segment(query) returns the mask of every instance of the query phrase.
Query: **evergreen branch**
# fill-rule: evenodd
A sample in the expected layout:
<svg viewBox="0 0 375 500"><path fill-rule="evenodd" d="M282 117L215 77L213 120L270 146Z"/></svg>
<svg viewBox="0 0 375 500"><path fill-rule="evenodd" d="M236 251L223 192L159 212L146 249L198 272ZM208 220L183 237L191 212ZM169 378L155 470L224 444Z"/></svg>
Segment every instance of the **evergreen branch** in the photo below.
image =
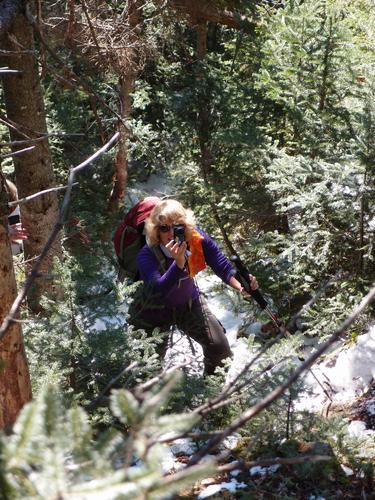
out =
<svg viewBox="0 0 375 500"><path fill-rule="evenodd" d="M249 361L229 384L223 388L222 392L215 398L205 403L195 410L203 416L212 411L228 404L233 400L230 397L237 392L238 393L249 383L246 381L239 385L237 385L240 378L244 376L255 362L261 358L263 354L264 354L283 337L283 332L280 332L275 338L267 342L265 346ZM326 282L317 292L290 320L287 325L287 329L305 312L316 303L316 302L335 281L342 278L342 273L337 273L334 277ZM265 368L262 373L274 367L274 365L270 365ZM329 399L331 399L328 393L325 389L323 389ZM311 370L311 374L316 378L315 374Z"/></svg>
<svg viewBox="0 0 375 500"><path fill-rule="evenodd" d="M106 394L123 375L127 372L135 368L138 364L137 362L134 362L122 369L120 373L111 379L111 380L99 395L97 398L96 398L91 402L84 407L87 411L91 411L93 410L102 403Z"/></svg>
<svg viewBox="0 0 375 500"><path fill-rule="evenodd" d="M234 421L219 435L213 438L198 452L192 457L188 465L193 465L197 463L207 454L215 448L227 437L245 425L246 423L272 404L277 399L299 378L302 373L311 368L316 361L323 353L327 351L330 346L339 339L346 330L365 309L372 302L375 297L375 283L369 292L346 320L342 322L341 326L336 329L329 339L308 358L294 372L283 384L281 384L259 402L244 412Z"/></svg>
<svg viewBox="0 0 375 500"><path fill-rule="evenodd" d="M53 228L47 241L41 253L35 263L21 290L18 294L0 328L0 340L5 336L18 312L21 305L34 281L39 275L39 269L42 262L48 253L59 232L62 228L66 218L66 214L69 206L71 193L74 184L75 175L84 169L101 156L114 145L117 141L119 134L117 131L106 144L83 162L77 166L71 169L65 194L60 211L58 220Z"/></svg>

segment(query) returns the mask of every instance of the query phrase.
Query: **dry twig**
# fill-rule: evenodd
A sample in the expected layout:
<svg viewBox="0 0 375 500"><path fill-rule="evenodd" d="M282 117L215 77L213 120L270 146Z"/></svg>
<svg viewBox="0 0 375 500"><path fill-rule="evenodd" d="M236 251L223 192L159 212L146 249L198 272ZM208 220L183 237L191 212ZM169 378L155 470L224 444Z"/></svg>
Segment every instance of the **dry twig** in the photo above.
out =
<svg viewBox="0 0 375 500"><path fill-rule="evenodd" d="M215 448L227 437L245 425L249 421L269 406L285 392L300 376L304 372L309 369L322 354L339 338L354 321L361 312L371 303L375 296L375 283L366 296L362 299L361 303L357 306L349 317L342 323L340 327L336 329L329 339L298 367L287 380L276 388L259 402L244 412L217 436L212 439L198 452L190 459L189 466L197 463L207 454Z"/></svg>

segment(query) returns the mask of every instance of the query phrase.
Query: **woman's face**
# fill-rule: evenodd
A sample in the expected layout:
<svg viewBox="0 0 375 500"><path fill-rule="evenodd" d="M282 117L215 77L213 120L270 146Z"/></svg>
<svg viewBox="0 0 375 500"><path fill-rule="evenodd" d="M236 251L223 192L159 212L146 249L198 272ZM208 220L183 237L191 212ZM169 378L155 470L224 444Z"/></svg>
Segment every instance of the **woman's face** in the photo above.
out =
<svg viewBox="0 0 375 500"><path fill-rule="evenodd" d="M165 246L172 240L173 240L173 222L169 220L168 220L162 224L159 225L159 233L160 243Z"/></svg>

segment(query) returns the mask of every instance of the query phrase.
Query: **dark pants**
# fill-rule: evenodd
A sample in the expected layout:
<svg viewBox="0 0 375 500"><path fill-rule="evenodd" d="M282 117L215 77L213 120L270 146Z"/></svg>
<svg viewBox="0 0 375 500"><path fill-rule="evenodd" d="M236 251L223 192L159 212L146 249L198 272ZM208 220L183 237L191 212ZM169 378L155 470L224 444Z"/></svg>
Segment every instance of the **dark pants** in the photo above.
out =
<svg viewBox="0 0 375 500"><path fill-rule="evenodd" d="M151 336L153 329L157 327L168 332L171 326L176 325L179 329L201 345L203 350L204 358L205 374L209 375L214 373L216 367L222 365L222 361L232 355L228 341L226 337L224 327L210 311L205 300L201 296L190 304L172 311L166 311L166 316L170 318L164 324L153 324L148 320L146 321L139 317L135 318L130 317L130 322L137 328L142 328ZM167 348L168 338L165 341L158 351L163 357Z"/></svg>

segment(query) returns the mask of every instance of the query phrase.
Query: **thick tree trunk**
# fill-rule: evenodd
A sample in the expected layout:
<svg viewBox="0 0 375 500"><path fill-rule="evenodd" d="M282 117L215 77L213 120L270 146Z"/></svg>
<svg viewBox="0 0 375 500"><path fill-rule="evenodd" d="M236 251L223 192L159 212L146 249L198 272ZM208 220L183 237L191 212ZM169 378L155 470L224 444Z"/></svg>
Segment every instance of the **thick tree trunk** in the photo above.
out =
<svg viewBox="0 0 375 500"><path fill-rule="evenodd" d="M23 0L0 0L0 36L4 34L8 30L16 16L20 13L23 6L24 2Z"/></svg>
<svg viewBox="0 0 375 500"><path fill-rule="evenodd" d="M3 79L4 93L7 116L16 126L9 128L11 139L15 141L27 138L32 139L36 138L47 132L46 119L36 57L31 51L35 51L32 29L22 14L16 17L8 34L3 37L2 48L10 51L8 55L0 57L0 64L21 71L16 75L5 75ZM14 157L14 161L18 193L20 198L54 186L54 177L48 139L34 143L34 149L21 155ZM58 217L58 202L56 193L50 193L21 206L21 215L24 226L28 229L30 236L24 245L26 259L31 259L40 253ZM51 269L54 256L61 256L61 243L58 238L41 267L41 277L36 280L29 296L29 307L38 311L40 295L44 292L51 291L53 284L48 278Z"/></svg>
<svg viewBox="0 0 375 500"><path fill-rule="evenodd" d="M13 323L6 335L0 342L0 429L7 428L12 426L24 404L31 400L31 386L27 362L24 347L21 327L21 323ZM13 268L12 254L7 232L8 229L6 199L4 184L0 176L0 263L0 325L8 313L16 295L16 283Z"/></svg>

